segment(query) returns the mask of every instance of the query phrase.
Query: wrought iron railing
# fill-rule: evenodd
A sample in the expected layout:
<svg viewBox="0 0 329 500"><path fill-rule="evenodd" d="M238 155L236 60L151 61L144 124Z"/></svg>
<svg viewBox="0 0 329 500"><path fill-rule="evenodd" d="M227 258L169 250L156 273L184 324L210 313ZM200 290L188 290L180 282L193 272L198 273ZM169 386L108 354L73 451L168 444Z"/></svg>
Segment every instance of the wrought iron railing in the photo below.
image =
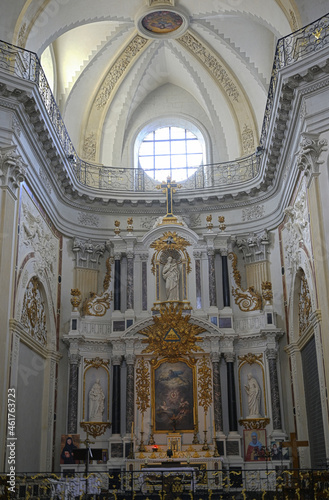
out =
<svg viewBox="0 0 329 500"><path fill-rule="evenodd" d="M269 89L265 111L262 128L260 142L260 146L264 148L266 140L276 89L279 70L294 63L301 60L311 53L319 50L329 43L329 13L306 26L278 40L275 53Z"/></svg>
<svg viewBox="0 0 329 500"><path fill-rule="evenodd" d="M10 486L8 477L4 474L0 476L0 498L31 499L37 500L56 499L95 498L117 500L133 500L145 498L152 500L179 500L240 499L284 500L296 498L300 500L319 499L329 498L329 469L317 470L288 470L278 466L272 469L247 469L233 468L225 471L215 470L208 470L197 467L192 467L166 471L153 470L127 471L116 470L93 472L87 475L67 470L63 473L42 473L17 475L15 479L15 486Z"/></svg>
<svg viewBox="0 0 329 500"><path fill-rule="evenodd" d="M157 182L151 179L141 168L109 167L88 162L80 159L72 143L38 57L36 54L0 40L0 68L21 78L35 83L37 87L50 119L56 131L65 156L69 161L70 167L77 180L84 185L92 188L101 190L144 191L155 189ZM302 59L309 54L320 49L329 42L329 14L305 27L289 35L278 40L261 133L260 148L257 152L247 157L232 161L201 166L192 176L182 183L182 188L195 190L210 187L217 187L232 185L249 181L256 177L260 168L260 152L264 149L272 111L279 70Z"/></svg>

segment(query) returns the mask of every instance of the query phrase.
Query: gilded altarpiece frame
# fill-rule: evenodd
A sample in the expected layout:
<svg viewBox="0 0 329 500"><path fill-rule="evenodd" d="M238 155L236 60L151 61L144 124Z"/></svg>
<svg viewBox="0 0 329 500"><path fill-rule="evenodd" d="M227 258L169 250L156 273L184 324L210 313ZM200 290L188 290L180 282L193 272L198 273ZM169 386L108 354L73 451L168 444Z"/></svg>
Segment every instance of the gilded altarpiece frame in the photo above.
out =
<svg viewBox="0 0 329 500"><path fill-rule="evenodd" d="M197 409L197 401L196 370L193 364L182 358L170 362L165 359L160 361L152 367L151 377L152 391L152 419L154 432L158 433L179 432L192 432L196 421Z"/></svg>

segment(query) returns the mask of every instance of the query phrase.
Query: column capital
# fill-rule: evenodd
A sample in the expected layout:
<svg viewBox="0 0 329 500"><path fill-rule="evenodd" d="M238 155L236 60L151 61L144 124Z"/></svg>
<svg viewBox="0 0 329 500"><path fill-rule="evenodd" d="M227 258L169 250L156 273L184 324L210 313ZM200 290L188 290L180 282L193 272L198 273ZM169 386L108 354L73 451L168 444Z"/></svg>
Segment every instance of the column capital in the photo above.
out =
<svg viewBox="0 0 329 500"><path fill-rule="evenodd" d="M265 352L267 359L269 360L271 359L276 360L278 355L277 350L273 348L267 348Z"/></svg>
<svg viewBox="0 0 329 500"><path fill-rule="evenodd" d="M212 248L208 248L207 251L207 255L210 256L214 256L215 254L215 250Z"/></svg>
<svg viewBox="0 0 329 500"><path fill-rule="evenodd" d="M224 353L224 356L226 363L234 363L236 356L234 352L227 352L229 353Z"/></svg>
<svg viewBox="0 0 329 500"><path fill-rule="evenodd" d="M220 353L216 352L212 352L210 356L212 364L213 363L219 363L220 361Z"/></svg>
<svg viewBox="0 0 329 500"><path fill-rule="evenodd" d="M70 353L69 355L69 359L70 365L79 365L81 361L81 355L78 353Z"/></svg>
<svg viewBox="0 0 329 500"><path fill-rule="evenodd" d="M114 255L114 260L116 261L120 261L121 259L121 254L122 256L121 252L115 252Z"/></svg>
<svg viewBox="0 0 329 500"><path fill-rule="evenodd" d="M122 356L120 355L114 355L112 358L112 365L115 366L121 365Z"/></svg>
<svg viewBox="0 0 329 500"><path fill-rule="evenodd" d="M131 251L129 251L126 253L127 259L133 259L134 257L134 253Z"/></svg>
<svg viewBox="0 0 329 500"><path fill-rule="evenodd" d="M220 248L219 251L221 256L224 257L224 256L227 257L228 253L227 247L226 249L222 248Z"/></svg>
<svg viewBox="0 0 329 500"><path fill-rule="evenodd" d="M133 365L135 364L136 356L133 354L127 354L126 353L125 358L127 365Z"/></svg>

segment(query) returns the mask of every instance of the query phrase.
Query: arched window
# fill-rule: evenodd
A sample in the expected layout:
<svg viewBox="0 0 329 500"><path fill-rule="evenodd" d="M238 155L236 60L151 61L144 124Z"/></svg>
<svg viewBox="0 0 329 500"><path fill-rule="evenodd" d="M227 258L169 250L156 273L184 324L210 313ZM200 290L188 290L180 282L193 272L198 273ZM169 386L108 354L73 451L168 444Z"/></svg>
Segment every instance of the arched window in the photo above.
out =
<svg viewBox="0 0 329 500"><path fill-rule="evenodd" d="M166 127L155 128L151 131L147 130L139 145L138 158L138 164L150 177L159 181L163 181L169 176L176 181L182 181L194 174L198 167L204 163L204 142L199 132L198 136L189 129L177 126L164 126Z"/></svg>

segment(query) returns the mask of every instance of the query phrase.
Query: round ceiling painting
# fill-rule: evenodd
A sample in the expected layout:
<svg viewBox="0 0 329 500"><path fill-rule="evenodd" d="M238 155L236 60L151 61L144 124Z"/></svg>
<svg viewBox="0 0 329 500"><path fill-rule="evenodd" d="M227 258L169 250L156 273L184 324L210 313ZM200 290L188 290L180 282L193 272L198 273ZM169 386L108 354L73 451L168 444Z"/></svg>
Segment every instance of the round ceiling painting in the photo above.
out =
<svg viewBox="0 0 329 500"><path fill-rule="evenodd" d="M176 30L182 26L183 22L183 18L178 14L174 12L161 10L161 11L152 12L143 17L142 22L142 26L148 31L154 33L163 34L170 33Z"/></svg>

